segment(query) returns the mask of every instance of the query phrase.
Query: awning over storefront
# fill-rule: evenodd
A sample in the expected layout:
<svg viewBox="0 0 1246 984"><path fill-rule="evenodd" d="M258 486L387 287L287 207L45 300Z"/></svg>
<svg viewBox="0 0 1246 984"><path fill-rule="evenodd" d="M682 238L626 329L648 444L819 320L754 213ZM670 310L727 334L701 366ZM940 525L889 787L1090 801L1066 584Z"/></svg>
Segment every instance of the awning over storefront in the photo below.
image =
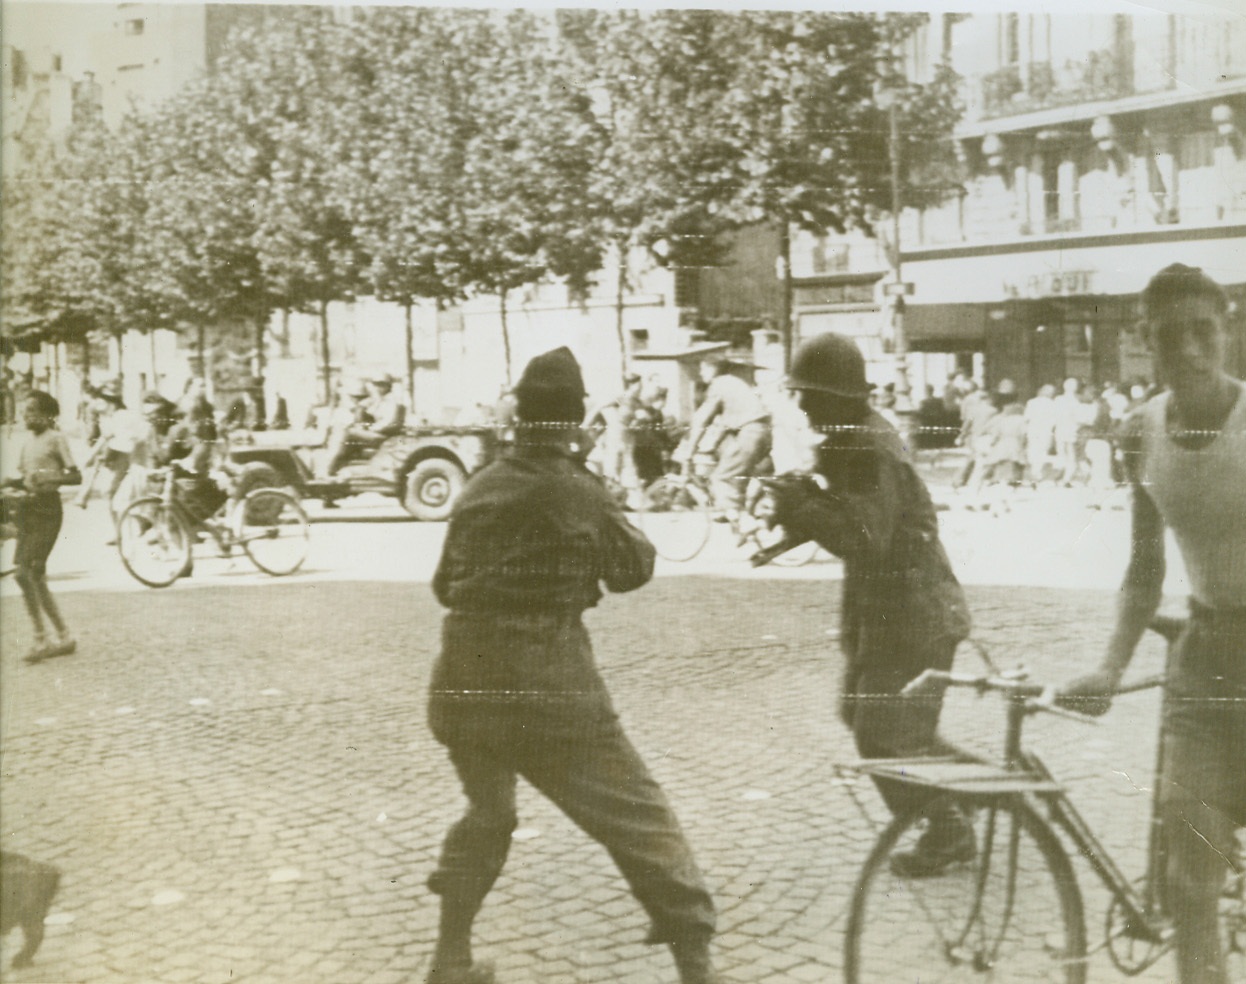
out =
<svg viewBox="0 0 1246 984"><path fill-rule="evenodd" d="M909 345L918 350L925 348L952 349L979 345L985 340L989 305L965 303L961 304L907 305L904 315L904 330Z"/></svg>
<svg viewBox="0 0 1246 984"><path fill-rule="evenodd" d="M1246 260L1246 226L1227 224L1207 227L1169 227L1129 233L1040 236L998 244L974 244L911 250L904 254L904 278L915 285L908 309L953 307L970 302L996 304L1012 300L1035 300L1093 296L1137 295L1155 272L1173 262L1200 267L1225 287L1242 283Z"/></svg>

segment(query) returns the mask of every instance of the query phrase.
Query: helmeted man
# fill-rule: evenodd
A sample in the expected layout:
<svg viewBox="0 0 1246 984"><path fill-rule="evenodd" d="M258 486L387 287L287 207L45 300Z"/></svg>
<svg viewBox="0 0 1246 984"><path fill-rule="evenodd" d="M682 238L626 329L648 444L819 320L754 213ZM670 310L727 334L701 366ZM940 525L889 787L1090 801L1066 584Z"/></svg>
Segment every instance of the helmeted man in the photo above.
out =
<svg viewBox="0 0 1246 984"><path fill-rule="evenodd" d="M1246 386L1227 372L1228 300L1224 290L1199 269L1173 263L1154 276L1142 294L1144 332L1157 377L1168 389L1139 406L1122 425L1122 460L1133 489L1131 552L1117 607L1116 624L1100 669L1063 687L1063 699L1095 714L1105 711L1145 629L1160 605L1165 577L1166 530L1171 530L1184 562L1190 586L1189 623L1170 657L1162 734L1162 773L1158 779L1165 852L1165 907L1173 922L1180 984L1230 984L1217 920L1218 902L1226 878L1242 870L1236 834L1246 820Z"/></svg>
<svg viewBox="0 0 1246 984"><path fill-rule="evenodd" d="M429 982L492 981L491 969L473 962L471 935L473 920L503 867L516 824L516 779L521 775L608 850L652 921L648 941L671 946L683 984L716 982L708 947L715 924L714 906L671 806L623 731L595 662L581 613L599 602L604 589L618 592L639 589L652 576L654 549L641 532L631 526L600 479L584 466L584 387L579 366L566 347L533 358L516 387L517 418L513 448L472 477L455 503L432 589L448 610L430 688L429 720L434 736L446 746L469 803L466 812L447 834L429 887L442 898L439 934Z"/></svg>
<svg viewBox="0 0 1246 984"><path fill-rule="evenodd" d="M870 407L863 357L852 339L827 333L805 342L795 354L788 382L815 431L823 434L812 475L781 476L772 484L773 519L792 539L812 539L844 562L840 642L846 658L841 709L862 756L883 758L952 752L937 735L940 701L899 697L900 689L926 669L949 670L958 643L968 636L970 621L964 596L939 539L936 514L927 489L909 461L897 431ZM917 877L934 874L953 862L974 856L973 834L963 817L950 808L933 817L915 851L893 856L892 865L898 874ZM894 813L905 813L925 806L929 797L912 787L879 780L879 790Z"/></svg>

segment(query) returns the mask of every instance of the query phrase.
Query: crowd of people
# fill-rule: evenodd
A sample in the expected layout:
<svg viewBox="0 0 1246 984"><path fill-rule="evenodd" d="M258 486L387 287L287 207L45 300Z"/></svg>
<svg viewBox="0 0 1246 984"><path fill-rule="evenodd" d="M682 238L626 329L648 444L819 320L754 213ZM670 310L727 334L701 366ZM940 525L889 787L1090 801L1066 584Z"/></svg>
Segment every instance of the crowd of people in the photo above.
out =
<svg viewBox="0 0 1246 984"><path fill-rule="evenodd" d="M1044 384L1026 401L1012 379L1001 379L992 392L959 374L950 381L940 406L955 405L958 423L953 443L967 451L968 457L952 485L963 491L967 507L988 509L996 513L1008 510L1008 492L1021 486L1086 487L1101 494L1126 482L1121 441L1122 427L1130 414L1155 394L1156 388L1140 380L1127 388L1110 383L1097 388L1072 377L1065 379L1058 394L1054 384Z"/></svg>

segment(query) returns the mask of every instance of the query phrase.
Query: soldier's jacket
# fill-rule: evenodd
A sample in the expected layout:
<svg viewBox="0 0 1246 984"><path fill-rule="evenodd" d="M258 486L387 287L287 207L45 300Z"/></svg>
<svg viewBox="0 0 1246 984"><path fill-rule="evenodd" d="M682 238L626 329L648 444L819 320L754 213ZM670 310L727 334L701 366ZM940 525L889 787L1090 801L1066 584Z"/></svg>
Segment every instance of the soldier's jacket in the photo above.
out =
<svg viewBox="0 0 1246 984"><path fill-rule="evenodd" d="M906 653L933 639L956 641L966 638L971 624L964 596L939 538L936 514L927 489L915 471L894 428L872 411L863 425L830 432L818 449L814 471L825 481L825 490L810 480L797 485L777 519L790 534L811 538L844 561L841 644L852 663L903 662Z"/></svg>
<svg viewBox="0 0 1246 984"><path fill-rule="evenodd" d="M588 736L598 727L614 727L615 715L605 686L599 675L581 613L601 600L603 589L619 592L637 589L652 577L655 549L631 524L600 480L584 467L577 452L559 434L542 441L535 431L468 481L455 505L433 585L438 600L450 610L443 623L442 651L433 672L429 710L433 733L444 742L495 742Z"/></svg>

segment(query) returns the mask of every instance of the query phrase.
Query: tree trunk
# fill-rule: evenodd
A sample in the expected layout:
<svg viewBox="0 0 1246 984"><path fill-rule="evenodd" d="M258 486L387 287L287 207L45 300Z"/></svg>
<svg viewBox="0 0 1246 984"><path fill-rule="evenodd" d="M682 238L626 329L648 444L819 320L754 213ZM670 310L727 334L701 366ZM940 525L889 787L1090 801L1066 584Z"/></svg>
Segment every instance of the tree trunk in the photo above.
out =
<svg viewBox="0 0 1246 984"><path fill-rule="evenodd" d="M202 324L197 325L196 348L196 353L198 362L197 371L198 376L204 380L206 385L209 375L208 366L206 356L206 326Z"/></svg>
<svg viewBox="0 0 1246 984"><path fill-rule="evenodd" d="M256 403L256 430L265 430L267 425L267 413L265 393L266 358L265 353L266 327L264 318L256 318L255 329L254 388L253 397Z"/></svg>
<svg viewBox="0 0 1246 984"><path fill-rule="evenodd" d="M320 301L318 307L320 327L320 346L322 381L322 395L326 406L332 406L332 386L330 356L328 314L327 316L328 301Z"/></svg>
<svg viewBox="0 0 1246 984"><path fill-rule="evenodd" d="M506 387L510 390L512 377L511 366L511 349L507 315L507 289L504 287L499 290L500 304L501 330L504 350L505 378Z"/></svg>
<svg viewBox="0 0 1246 984"><path fill-rule="evenodd" d="M413 354L413 338L412 303L409 299L404 301L404 333L406 380L410 412L414 415L415 405L415 368Z"/></svg>
<svg viewBox="0 0 1246 984"><path fill-rule="evenodd" d="M791 367L793 343L793 324L792 313L793 287L791 267L791 249L790 228L785 218L781 224L779 246L780 277L781 281L780 328L783 350L783 371L785 376Z"/></svg>
<svg viewBox="0 0 1246 984"><path fill-rule="evenodd" d="M615 309L616 319L615 323L617 344L619 353L620 379L627 373L627 349L624 328L624 319L627 264L627 242L625 238L616 239L617 267Z"/></svg>

